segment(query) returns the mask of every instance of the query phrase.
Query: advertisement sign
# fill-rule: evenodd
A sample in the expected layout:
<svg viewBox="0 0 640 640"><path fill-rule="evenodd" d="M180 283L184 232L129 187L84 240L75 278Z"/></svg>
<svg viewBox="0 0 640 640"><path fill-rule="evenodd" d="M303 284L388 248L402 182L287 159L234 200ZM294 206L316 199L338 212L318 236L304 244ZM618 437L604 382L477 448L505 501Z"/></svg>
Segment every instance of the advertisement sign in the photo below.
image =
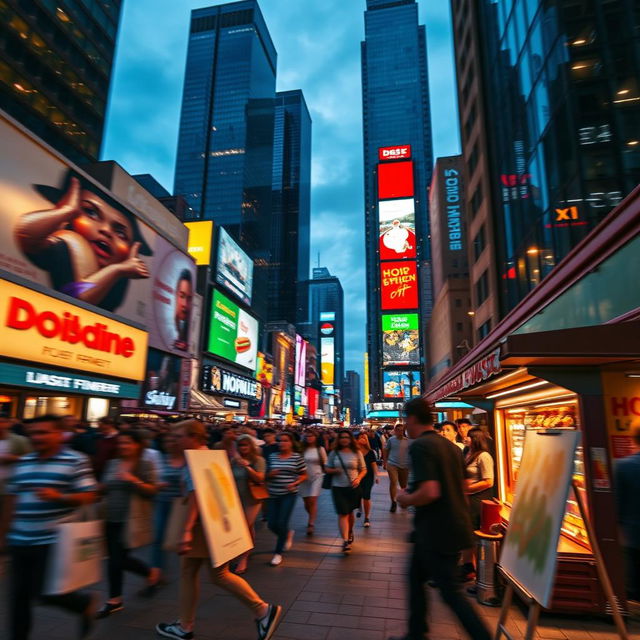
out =
<svg viewBox="0 0 640 640"><path fill-rule="evenodd" d="M438 392L438 399L443 398L479 383L501 372L501 364L500 360L501 350L499 346L498 348L474 364L443 386Z"/></svg>
<svg viewBox="0 0 640 640"><path fill-rule="evenodd" d="M309 387L307 389L308 415L313 418L315 418L319 407L319 402L320 396L319 391L313 388Z"/></svg>
<svg viewBox="0 0 640 640"><path fill-rule="evenodd" d="M257 380L238 375L223 368L216 365L204 365L202 369L201 390L208 393L217 393L252 400L260 400L262 395L262 387Z"/></svg>
<svg viewBox="0 0 640 640"><path fill-rule="evenodd" d="M185 453L198 505L200 516L213 566L218 567L223 565L254 547L226 452L210 450L187 450Z"/></svg>
<svg viewBox="0 0 640 640"><path fill-rule="evenodd" d="M336 316L335 312L331 311L325 311L320 313L320 321L322 322L326 321L331 322L335 321L336 317Z"/></svg>
<svg viewBox="0 0 640 640"><path fill-rule="evenodd" d="M418 314L413 313L409 314L382 314L383 365L420 365L420 343L419 320Z"/></svg>
<svg viewBox="0 0 640 640"><path fill-rule="evenodd" d="M415 261L388 262L380 264L381 282L381 306L383 310L406 309L413 309L418 308L419 304L417 270Z"/></svg>
<svg viewBox="0 0 640 640"><path fill-rule="evenodd" d="M382 164L378 164L378 199L410 198L414 196L414 188L413 165L412 161L401 162Z"/></svg>
<svg viewBox="0 0 640 640"><path fill-rule="evenodd" d="M321 381L323 385L333 385L335 381L335 359L334 338L321 338Z"/></svg>
<svg viewBox="0 0 640 640"><path fill-rule="evenodd" d="M265 354L258 352L257 357L256 380L264 387L270 388L273 385L274 371L273 363L267 360Z"/></svg>
<svg viewBox="0 0 640 640"><path fill-rule="evenodd" d="M110 376L142 381L145 372L147 349L147 333L143 331L99 314L6 280L0 280L0 342L3 356Z"/></svg>
<svg viewBox="0 0 640 640"><path fill-rule="evenodd" d="M240 247L222 226L219 231L217 269L216 281L225 287L247 305L251 304L254 262Z"/></svg>
<svg viewBox="0 0 640 640"><path fill-rule="evenodd" d="M405 258L416 258L415 216L415 202L413 198L406 198L397 200L383 201L379 202L379 244L380 260L395 260Z"/></svg>
<svg viewBox="0 0 640 640"><path fill-rule="evenodd" d="M409 160L411 157L411 145L403 145L401 146L387 147L379 148L379 160L383 162L391 160Z"/></svg>
<svg viewBox="0 0 640 640"><path fill-rule="evenodd" d="M320 327L320 332L321 336L326 337L332 337L335 333L335 326L333 322L321 322Z"/></svg>
<svg viewBox="0 0 640 640"><path fill-rule="evenodd" d="M143 384L141 399L141 406L148 408L170 411L183 409L182 402L182 367L183 359L155 349L149 349L146 378Z"/></svg>
<svg viewBox="0 0 640 640"><path fill-rule="evenodd" d="M307 342L300 336L296 334L296 348L295 365L294 384L303 388L306 384L307 349Z"/></svg>
<svg viewBox="0 0 640 640"><path fill-rule="evenodd" d="M413 397L417 397L421 395L421 390L420 373L417 371L383 371L383 386L385 398L401 398L407 400Z"/></svg>
<svg viewBox="0 0 640 640"><path fill-rule="evenodd" d="M562 429L547 433L534 430L526 430L523 456L518 475L513 506L506 535L504 539L500 561L502 568L529 592L539 604L546 608L550 606L556 571L558 545L573 473L575 455L580 435L578 430Z"/></svg>
<svg viewBox="0 0 640 640"><path fill-rule="evenodd" d="M257 359L258 333L258 321L221 293L215 289L212 299L211 308L211 319L208 344L208 352L255 371Z"/></svg>
<svg viewBox="0 0 640 640"><path fill-rule="evenodd" d="M462 198L461 196L461 176L459 170L452 168L448 168L443 171L444 196L446 200L446 207L448 246L449 251L455 252L463 250Z"/></svg>
<svg viewBox="0 0 640 640"><path fill-rule="evenodd" d="M102 378L66 373L61 371L30 367L5 363L0 363L0 378L4 384L30 387L44 390L103 397L132 398L138 398L140 391L139 385L106 378Z"/></svg>
<svg viewBox="0 0 640 640"><path fill-rule="evenodd" d="M195 222L187 222L183 224L189 229L188 248L188 253L192 256L195 261L196 265L209 265L211 262L211 255L213 232L213 221L199 221Z"/></svg>
<svg viewBox="0 0 640 640"><path fill-rule="evenodd" d="M635 447L632 436L635 430L640 428L640 378L629 377L623 372L604 372L602 376L607 426L611 445L610 449L612 458L616 459L626 457L635 453Z"/></svg>

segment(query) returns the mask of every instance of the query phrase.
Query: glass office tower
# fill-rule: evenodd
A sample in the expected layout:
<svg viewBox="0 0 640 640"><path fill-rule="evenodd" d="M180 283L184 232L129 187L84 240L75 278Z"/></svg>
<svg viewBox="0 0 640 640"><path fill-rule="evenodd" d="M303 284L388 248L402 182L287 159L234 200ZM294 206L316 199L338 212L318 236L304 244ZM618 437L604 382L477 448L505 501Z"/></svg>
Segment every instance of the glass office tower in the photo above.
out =
<svg viewBox="0 0 640 640"><path fill-rule="evenodd" d="M71 2L0 0L0 107L68 158L77 163L97 160L101 146L122 0L78 0Z"/></svg>
<svg viewBox="0 0 640 640"><path fill-rule="evenodd" d="M276 93L273 174L271 244L268 321L285 321L293 325L308 321L304 288L299 284L309 279L310 253L310 203L311 181L311 118L302 91L295 90Z"/></svg>
<svg viewBox="0 0 640 640"><path fill-rule="evenodd" d="M381 229L379 216L378 191L379 149L402 146L410 146L412 165L416 248L414 257L419 277L420 301L412 312L421 316L421 324L430 313L430 289L428 222L428 187L430 183L433 163L425 27L418 24L418 6L415 0L368 0L365 15L365 39L361 46L363 105L364 169L367 279L367 333L370 379L369 384L371 398L365 398L365 403L384 401L383 384L382 325L379 245ZM415 369L410 375L420 376L425 366L423 338L419 365L413 362Z"/></svg>
<svg viewBox="0 0 640 640"><path fill-rule="evenodd" d="M482 75L487 112L485 126L489 148L501 311L507 313L640 182L640 6L633 0L573 0L555 3L537 0L484 0L478 3L478 17L470 22L480 32ZM459 0L453 3L461 25L459 41L464 49L463 16L472 10Z"/></svg>

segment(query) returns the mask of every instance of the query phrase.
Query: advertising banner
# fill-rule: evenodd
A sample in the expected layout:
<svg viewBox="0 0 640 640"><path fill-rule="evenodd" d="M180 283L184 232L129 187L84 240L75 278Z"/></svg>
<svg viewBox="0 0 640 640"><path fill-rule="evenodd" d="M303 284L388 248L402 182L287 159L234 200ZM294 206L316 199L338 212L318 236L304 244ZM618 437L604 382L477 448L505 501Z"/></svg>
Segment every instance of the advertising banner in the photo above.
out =
<svg viewBox="0 0 640 640"><path fill-rule="evenodd" d="M604 372L602 376L607 426L611 445L610 449L612 458L616 459L626 457L633 454L636 450L632 435L640 426L640 378L627 377L624 372Z"/></svg>
<svg viewBox="0 0 640 640"><path fill-rule="evenodd" d="M228 562L249 550L253 547L252 540L226 452L209 450L189 450L185 452L198 506L200 516L213 566L218 567Z"/></svg>
<svg viewBox="0 0 640 640"><path fill-rule="evenodd" d="M408 314L382 314L383 365L420 365L420 345L419 316L415 313Z"/></svg>
<svg viewBox="0 0 640 640"><path fill-rule="evenodd" d="M209 265L211 261L211 256L213 233L213 221L198 221L194 222L187 222L183 224L189 229L188 246L188 253L192 256L195 261L196 265Z"/></svg>
<svg viewBox="0 0 640 640"><path fill-rule="evenodd" d="M321 340L321 380L322 384L327 386L334 385L335 381L335 360L334 337L328 338L323 337Z"/></svg>
<svg viewBox="0 0 640 640"><path fill-rule="evenodd" d="M238 397L255 401L260 400L262 396L262 387L257 380L241 376L216 365L205 365L202 367L201 390L208 393L216 393Z"/></svg>
<svg viewBox="0 0 640 640"><path fill-rule="evenodd" d="M413 198L384 201L379 202L379 244L380 260L393 260L416 257L415 212L415 202Z"/></svg>
<svg viewBox="0 0 640 640"><path fill-rule="evenodd" d="M415 261L388 262L380 264L381 282L381 306L383 310L416 309L419 305L418 285L416 263Z"/></svg>
<svg viewBox="0 0 640 640"><path fill-rule="evenodd" d="M296 334L296 354L295 367L294 384L303 388L306 384L307 349L307 342L300 336Z"/></svg>
<svg viewBox="0 0 640 640"><path fill-rule="evenodd" d="M141 400L141 406L148 408L170 411L183 409L182 402L182 358L154 349L149 349L147 361L147 371L145 380L143 384Z"/></svg>
<svg viewBox="0 0 640 640"><path fill-rule="evenodd" d="M258 321L221 293L215 289L212 299L211 310L211 319L208 344L208 352L255 371L257 362L258 332Z"/></svg>
<svg viewBox="0 0 640 640"><path fill-rule="evenodd" d="M0 343L3 356L23 360L133 380L143 380L145 371L147 350L147 333L141 330L67 302L0 278Z"/></svg>
<svg viewBox="0 0 640 640"><path fill-rule="evenodd" d="M402 146L387 147L379 148L379 160L383 162L393 160L407 160L411 158L411 145L400 145Z"/></svg>
<svg viewBox="0 0 640 640"><path fill-rule="evenodd" d="M414 196L414 188L413 165L412 161L378 164L378 198L382 199L409 198Z"/></svg>
<svg viewBox="0 0 640 640"><path fill-rule="evenodd" d="M225 229L220 227L219 234L217 268L216 281L229 290L247 305L251 305L254 261L245 253Z"/></svg>
<svg viewBox="0 0 640 640"><path fill-rule="evenodd" d="M412 372L408 371L383 371L383 378L384 398L399 398L407 400L421 395L420 373L417 371Z"/></svg>

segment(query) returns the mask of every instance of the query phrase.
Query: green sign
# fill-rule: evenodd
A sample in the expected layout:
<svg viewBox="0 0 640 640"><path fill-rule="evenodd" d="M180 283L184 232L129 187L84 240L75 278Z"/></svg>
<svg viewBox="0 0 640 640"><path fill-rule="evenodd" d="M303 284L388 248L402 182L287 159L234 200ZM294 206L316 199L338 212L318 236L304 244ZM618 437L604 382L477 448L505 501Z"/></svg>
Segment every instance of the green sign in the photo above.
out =
<svg viewBox="0 0 640 640"><path fill-rule="evenodd" d="M140 394L140 385L129 383L109 378L100 378L72 373L11 364L0 363L0 378L5 384L35 388L52 391L58 391L71 394L79 394L102 397L138 398Z"/></svg>
<svg viewBox="0 0 640 640"><path fill-rule="evenodd" d="M388 314L382 315L382 330L385 331L410 330L418 330L419 324L418 314L414 313L409 314Z"/></svg>

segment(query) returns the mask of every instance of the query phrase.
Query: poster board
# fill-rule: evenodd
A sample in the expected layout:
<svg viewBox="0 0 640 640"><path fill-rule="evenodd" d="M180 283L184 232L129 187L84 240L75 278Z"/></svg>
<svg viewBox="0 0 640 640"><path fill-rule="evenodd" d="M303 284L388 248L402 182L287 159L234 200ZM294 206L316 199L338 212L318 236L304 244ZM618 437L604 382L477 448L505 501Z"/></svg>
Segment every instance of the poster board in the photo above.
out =
<svg viewBox="0 0 640 640"><path fill-rule="evenodd" d="M580 436L579 430L526 430L524 449L509 525L503 543L500 565L507 574L528 591L535 601L546 608L550 606L557 565L557 549L573 474L574 459Z"/></svg>
<svg viewBox="0 0 640 640"><path fill-rule="evenodd" d="M185 452L198 504L201 520L213 566L218 567L230 561L252 548L253 544L226 451L198 450L188 450Z"/></svg>

